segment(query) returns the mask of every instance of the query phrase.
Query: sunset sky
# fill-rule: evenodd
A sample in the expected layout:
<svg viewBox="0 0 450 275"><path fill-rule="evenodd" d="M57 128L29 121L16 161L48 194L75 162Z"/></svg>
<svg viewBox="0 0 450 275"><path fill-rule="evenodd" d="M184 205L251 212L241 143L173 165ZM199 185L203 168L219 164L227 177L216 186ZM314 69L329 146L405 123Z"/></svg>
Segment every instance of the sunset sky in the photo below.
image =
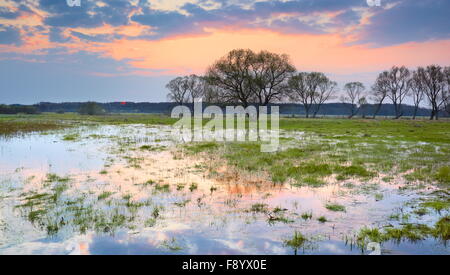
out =
<svg viewBox="0 0 450 275"><path fill-rule="evenodd" d="M256 51L264 49L275 52L288 54L299 71L322 71L342 86L349 81L360 81L369 87L379 72L394 65L404 65L412 69L417 66L431 64L450 65L450 0L381 0L381 6L369 6L365 0L306 0L288 1L164 0L80 0L81 7L69 7L65 0L0 0L0 103L36 103L42 101L60 102L93 100L102 102L121 101L166 101L165 84L173 77L191 73L202 74L211 63L234 48L249 48Z"/></svg>

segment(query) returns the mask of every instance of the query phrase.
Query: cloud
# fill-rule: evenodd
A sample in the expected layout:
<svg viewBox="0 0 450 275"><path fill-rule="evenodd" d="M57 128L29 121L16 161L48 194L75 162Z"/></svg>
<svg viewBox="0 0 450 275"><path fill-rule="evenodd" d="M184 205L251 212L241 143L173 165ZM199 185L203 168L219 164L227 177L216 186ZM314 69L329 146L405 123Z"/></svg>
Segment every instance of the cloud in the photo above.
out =
<svg viewBox="0 0 450 275"><path fill-rule="evenodd" d="M80 27L91 28L98 27L104 24L115 26L125 25L129 23L128 17L133 7L130 1L122 0L114 0L104 1L102 5L98 5L96 1L82 1L81 6L69 7L65 1L44 0L40 0L39 7L50 14L44 21L47 25L55 27L69 27L73 28Z"/></svg>
<svg viewBox="0 0 450 275"><path fill-rule="evenodd" d="M55 27L51 27L49 33L49 38L50 42L63 43L71 42L72 41L71 37L67 37L63 35L63 28Z"/></svg>
<svg viewBox="0 0 450 275"><path fill-rule="evenodd" d="M366 25L362 32L359 43L371 43L377 46L383 46L392 45L415 41L416 42L438 39L446 39L450 38L450 22L449 18L450 6L450 1L446 0L425 0L417 1L413 0L393 1L388 2L385 0L384 9L378 9L375 15L370 18L370 23ZM387 8L389 3L396 4L390 8Z"/></svg>
<svg viewBox="0 0 450 275"><path fill-rule="evenodd" d="M5 7L0 7L0 18L11 19L15 19L21 14L18 12L14 12L9 9Z"/></svg>
<svg viewBox="0 0 450 275"><path fill-rule="evenodd" d="M0 44L21 46L22 42L21 36L20 34L20 30L17 28L12 26L8 26L0 24Z"/></svg>
<svg viewBox="0 0 450 275"><path fill-rule="evenodd" d="M94 35L90 35L75 31L71 31L71 35L72 35L81 39L93 42L109 42L113 40L115 38L119 38L122 36L118 35L100 34Z"/></svg>
<svg viewBox="0 0 450 275"><path fill-rule="evenodd" d="M352 7L357 3L361 4L361 1L355 1L351 0L343 1L334 1L328 0L314 1L305 0L301 1L281 1L259 2L252 3L249 7L233 4L228 5L223 3L218 7L210 9L203 8L200 4L187 3L180 7L179 10L166 11L154 9L150 6L141 6L140 13L133 15L130 20L155 28L155 33L154 38L159 38L176 34L189 33L203 33L204 27L232 26L240 28L265 28L292 33L323 33L328 26L315 22L313 18L308 18L312 12L327 12L338 11ZM274 18L272 17L281 14L286 14L285 18Z"/></svg>

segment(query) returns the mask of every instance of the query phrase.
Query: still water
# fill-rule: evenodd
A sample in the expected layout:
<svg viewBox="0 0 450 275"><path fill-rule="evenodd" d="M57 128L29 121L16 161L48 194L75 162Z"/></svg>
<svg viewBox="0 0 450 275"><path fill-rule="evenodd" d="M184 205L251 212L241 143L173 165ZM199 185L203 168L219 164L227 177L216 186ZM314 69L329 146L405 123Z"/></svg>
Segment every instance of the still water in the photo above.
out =
<svg viewBox="0 0 450 275"><path fill-rule="evenodd" d="M399 179L389 183L379 180L369 183L351 181L344 183L331 183L322 187L295 187L289 184L273 184L263 181L256 174L253 181L218 180L208 174L209 161L203 157L184 154L173 138L169 128L138 125L120 126L97 126L34 134L0 140L0 254L295 254L369 254L354 243L358 230L365 226L380 226L402 222L390 221L388 217L395 213L407 211L408 206L425 194L421 191L398 188L404 183ZM382 254L450 254L449 248L439 240L427 239L419 242L382 243ZM301 232L309 240L300 247L291 247L287 242L296 232ZM420 222L432 224L438 219L438 214L430 213L420 217ZM345 206L345 211L331 211L325 208L326 203L335 203ZM318 221L322 215L327 221Z"/></svg>

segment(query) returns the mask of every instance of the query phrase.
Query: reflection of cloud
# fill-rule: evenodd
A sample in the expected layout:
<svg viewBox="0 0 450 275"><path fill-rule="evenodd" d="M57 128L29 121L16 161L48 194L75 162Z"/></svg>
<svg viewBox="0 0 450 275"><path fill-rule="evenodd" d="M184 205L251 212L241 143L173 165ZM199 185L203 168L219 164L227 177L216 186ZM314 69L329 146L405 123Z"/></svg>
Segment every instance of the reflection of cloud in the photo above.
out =
<svg viewBox="0 0 450 275"><path fill-rule="evenodd" d="M59 241L55 240L43 239L38 239L33 241L29 241L25 242L5 248L0 251L0 254L9 255L74 255L84 255L88 254L87 249L91 240L91 236L87 235L88 236L79 236L66 240Z"/></svg>
<svg viewBox="0 0 450 275"><path fill-rule="evenodd" d="M323 242L325 243L321 243L320 246L321 251L325 251L322 253L327 254L337 254L339 255L348 254L348 249L345 249L343 246L342 242L338 243L330 242Z"/></svg>
<svg viewBox="0 0 450 275"><path fill-rule="evenodd" d="M124 232L118 233L114 237L102 235L94 236L90 243L89 252L92 254L222 254L226 255L233 254L281 254L285 253L284 248L278 243L258 238L234 239L214 239L205 234L197 233L191 230L186 230L179 232L164 230L164 233L156 229L148 230L147 229L137 234L129 235ZM161 245L165 240L173 241L177 245L183 249L172 251Z"/></svg>

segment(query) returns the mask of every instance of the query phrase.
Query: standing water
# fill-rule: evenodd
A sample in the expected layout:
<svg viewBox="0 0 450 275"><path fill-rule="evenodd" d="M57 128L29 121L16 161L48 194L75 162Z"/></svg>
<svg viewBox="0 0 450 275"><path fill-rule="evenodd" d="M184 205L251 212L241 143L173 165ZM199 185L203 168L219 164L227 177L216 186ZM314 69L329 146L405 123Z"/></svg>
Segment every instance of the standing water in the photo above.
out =
<svg viewBox="0 0 450 275"><path fill-rule="evenodd" d="M151 127L139 125L88 127L0 139L0 254L295 254L368 254L365 245L357 242L360 228L401 225L405 215L420 197L422 191L401 188L403 182L387 183L378 178L368 183L352 180L342 183L330 183L324 186L314 187L270 183L255 176L254 180L245 182L236 179L220 180L208 173L208 159L185 154L172 137L169 127ZM450 250L442 240L428 237L418 241L387 241L381 244L382 254L448 254ZM407 222L414 223L417 219L430 225L434 224L443 213L429 212L419 216L410 215Z"/></svg>

